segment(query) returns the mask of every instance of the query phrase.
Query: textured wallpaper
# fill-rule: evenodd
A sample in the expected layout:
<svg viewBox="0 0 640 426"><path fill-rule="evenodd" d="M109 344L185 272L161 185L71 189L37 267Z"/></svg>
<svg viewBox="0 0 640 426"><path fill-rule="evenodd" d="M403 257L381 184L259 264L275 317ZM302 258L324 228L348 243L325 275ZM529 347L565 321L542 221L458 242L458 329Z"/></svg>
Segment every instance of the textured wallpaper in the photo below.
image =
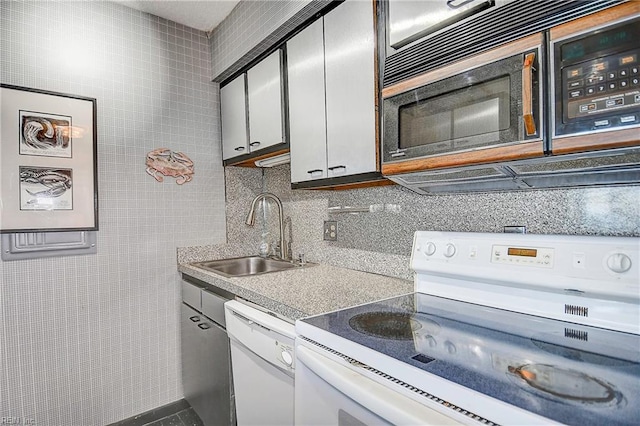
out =
<svg viewBox="0 0 640 426"><path fill-rule="evenodd" d="M216 81L221 82L248 64L275 44L279 42L292 30L300 25L330 3L331 0L242 0L233 10L230 14L211 34L211 49L214 60L212 71L212 78Z"/></svg>
<svg viewBox="0 0 640 426"><path fill-rule="evenodd" d="M217 86L211 82L211 52L206 34L111 2L1 1L0 6L0 82L96 98L98 115L99 226L97 255L5 262L0 262L0 417L43 426L87 426L108 424L182 398L179 341L179 275L176 269L176 247L225 242L224 179L220 151ZM145 173L145 153L161 146L183 152L196 162L194 180L179 187L171 177L160 183Z"/></svg>

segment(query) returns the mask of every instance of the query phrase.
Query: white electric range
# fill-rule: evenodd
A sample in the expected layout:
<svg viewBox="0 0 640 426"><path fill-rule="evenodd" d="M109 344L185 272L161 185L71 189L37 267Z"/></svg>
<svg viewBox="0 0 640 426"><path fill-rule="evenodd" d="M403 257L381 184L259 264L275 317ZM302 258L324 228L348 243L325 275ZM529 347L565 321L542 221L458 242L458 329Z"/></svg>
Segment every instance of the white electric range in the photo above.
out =
<svg viewBox="0 0 640 426"><path fill-rule="evenodd" d="M537 424L614 425L636 424L640 416L640 238L429 232L416 232L412 251L411 266L415 273L415 293L304 319L297 321L295 405L296 425L461 424Z"/></svg>

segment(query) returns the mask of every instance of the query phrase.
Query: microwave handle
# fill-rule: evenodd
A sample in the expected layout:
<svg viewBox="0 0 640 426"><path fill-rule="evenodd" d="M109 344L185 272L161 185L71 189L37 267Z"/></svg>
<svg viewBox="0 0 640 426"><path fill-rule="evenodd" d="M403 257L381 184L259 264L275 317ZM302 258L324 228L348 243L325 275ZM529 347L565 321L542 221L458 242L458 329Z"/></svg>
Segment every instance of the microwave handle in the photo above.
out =
<svg viewBox="0 0 640 426"><path fill-rule="evenodd" d="M523 66L522 81L523 118L525 131L527 136L535 135L537 131L533 113L533 66L535 58L535 53L532 52L525 55Z"/></svg>

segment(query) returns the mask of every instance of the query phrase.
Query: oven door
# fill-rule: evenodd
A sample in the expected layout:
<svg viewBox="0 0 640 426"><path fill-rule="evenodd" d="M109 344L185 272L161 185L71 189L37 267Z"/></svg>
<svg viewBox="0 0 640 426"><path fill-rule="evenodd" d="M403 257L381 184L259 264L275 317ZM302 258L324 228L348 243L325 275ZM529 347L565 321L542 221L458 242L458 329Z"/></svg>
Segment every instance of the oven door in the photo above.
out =
<svg viewBox="0 0 640 426"><path fill-rule="evenodd" d="M319 352L321 350L298 344L296 348L295 401L295 424L306 425L347 425L352 426L375 425L457 425L462 424L403 395L367 377L345 363L340 363Z"/></svg>
<svg viewBox="0 0 640 426"><path fill-rule="evenodd" d="M411 160L430 158L434 164L444 167L543 155L542 133L541 86L538 79L544 61L540 59L542 37L539 33L521 40L384 89L383 94L384 119L383 142L383 173L389 174L413 171L405 169L396 172L394 164ZM510 156L494 149L517 146L510 149ZM455 164L446 161L450 155L456 155ZM489 150L489 154L479 156L473 153ZM417 164L413 170L423 169L425 164ZM433 157L441 157L442 165L437 161ZM472 153L463 157L459 153Z"/></svg>

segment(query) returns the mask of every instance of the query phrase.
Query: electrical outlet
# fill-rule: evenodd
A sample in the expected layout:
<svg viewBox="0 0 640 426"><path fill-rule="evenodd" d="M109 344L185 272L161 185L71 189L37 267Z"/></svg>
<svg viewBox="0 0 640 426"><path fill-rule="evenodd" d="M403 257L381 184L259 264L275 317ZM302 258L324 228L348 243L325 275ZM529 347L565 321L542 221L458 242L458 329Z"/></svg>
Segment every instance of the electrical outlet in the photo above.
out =
<svg viewBox="0 0 640 426"><path fill-rule="evenodd" d="M324 221L323 232L323 236L324 240L329 241L337 241L337 221Z"/></svg>

